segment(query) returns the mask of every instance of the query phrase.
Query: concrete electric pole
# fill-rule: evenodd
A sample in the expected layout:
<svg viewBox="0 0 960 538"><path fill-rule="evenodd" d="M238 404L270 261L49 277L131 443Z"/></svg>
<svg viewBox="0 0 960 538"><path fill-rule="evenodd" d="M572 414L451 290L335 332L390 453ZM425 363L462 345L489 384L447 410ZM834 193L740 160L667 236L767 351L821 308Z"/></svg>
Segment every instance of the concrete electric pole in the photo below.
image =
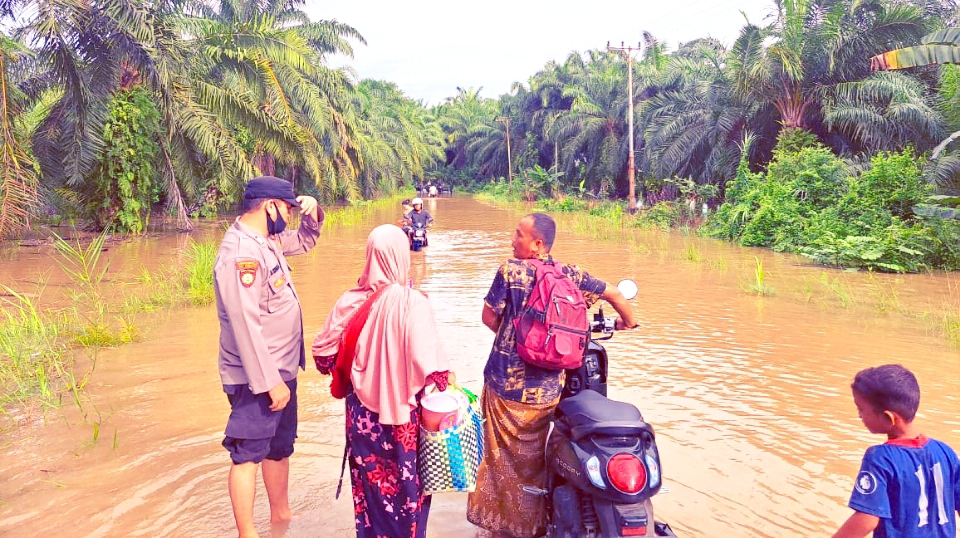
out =
<svg viewBox="0 0 960 538"><path fill-rule="evenodd" d="M635 213L637 208L636 191L636 176L634 151L634 103L633 88L632 65L635 58L642 50L642 44L638 43L638 47L626 46L622 42L620 47L612 47L608 41L607 46L607 50L611 52L618 52L626 59L628 68L628 119L629 141L628 172L628 182L629 196L628 209L631 214Z"/></svg>
<svg viewBox="0 0 960 538"><path fill-rule="evenodd" d="M495 118L495 121L504 124L506 129L507 156L508 160L508 183L512 183L512 160L511 155L510 132L510 126L511 118L509 117L502 116Z"/></svg>

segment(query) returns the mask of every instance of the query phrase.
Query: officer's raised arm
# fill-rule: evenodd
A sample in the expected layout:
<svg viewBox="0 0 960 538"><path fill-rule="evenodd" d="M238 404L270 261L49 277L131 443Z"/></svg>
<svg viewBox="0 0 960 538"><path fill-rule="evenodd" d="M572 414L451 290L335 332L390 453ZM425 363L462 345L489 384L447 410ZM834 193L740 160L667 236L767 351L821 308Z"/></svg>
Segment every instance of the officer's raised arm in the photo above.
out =
<svg viewBox="0 0 960 538"><path fill-rule="evenodd" d="M319 237L325 214L314 197L306 196L298 196L296 199L300 208L301 221L298 230L287 230L277 235L285 256L299 255L307 252L315 246Z"/></svg>

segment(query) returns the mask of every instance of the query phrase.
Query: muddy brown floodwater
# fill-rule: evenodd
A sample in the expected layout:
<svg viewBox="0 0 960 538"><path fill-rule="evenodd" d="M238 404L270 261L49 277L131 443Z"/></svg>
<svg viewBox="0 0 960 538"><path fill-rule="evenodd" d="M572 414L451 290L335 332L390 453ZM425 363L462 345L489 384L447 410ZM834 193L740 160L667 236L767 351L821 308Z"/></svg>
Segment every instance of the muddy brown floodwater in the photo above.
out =
<svg viewBox="0 0 960 538"><path fill-rule="evenodd" d="M924 394L918 419L925 433L960 448L960 353L937 331L926 313L957 300L960 281L953 275L894 276L844 273L805 265L799 258L655 231L638 233L639 244L600 241L562 229L553 253L561 260L576 263L609 283L631 276L642 289L634 303L642 320L639 330L617 334L607 345L611 359L610 396L636 404L656 430L668 492L655 497L656 515L685 537L756 537L827 536L849 515L846 503L864 448L883 440L864 431L847 390L853 374L863 367L898 361L916 372ZM31 422L4 434L0 482L0 535L15 537L229 536L235 532L226 487L228 456L219 444L229 407L220 387L216 364L218 325L214 306L142 315L141 342L100 351L83 418L71 404L46 412L47 425ZM433 302L443 343L461 382L478 393L492 334L480 323L481 302L500 262L510 255L510 236L519 214L463 198L426 200L437 222L425 252L413 255L413 276ZM343 404L329 396L328 380L311 368L300 376L300 431L291 466L291 504L302 516L287 531L289 537L346 537L354 535L350 494L334 500L343 446ZM385 211L362 226L325 233L314 252L291 259L304 312L307 337L311 341L340 292L354 285L362 267L365 236L375 224L394 221L394 212ZM184 254L182 235L124 243L111 250L116 285L140 269ZM48 249L25 249L2 257L3 284L29 290L40 273L51 271L53 255ZM428 535L473 537L476 531L464 519L466 495L442 495L434 500ZM778 294L759 298L743 291L754 274L755 256L763 260L767 282ZM261 485L255 513L262 533L269 537L267 501ZM99 442L92 442L93 422L100 422ZM219 238L219 228L211 225L204 234Z"/></svg>

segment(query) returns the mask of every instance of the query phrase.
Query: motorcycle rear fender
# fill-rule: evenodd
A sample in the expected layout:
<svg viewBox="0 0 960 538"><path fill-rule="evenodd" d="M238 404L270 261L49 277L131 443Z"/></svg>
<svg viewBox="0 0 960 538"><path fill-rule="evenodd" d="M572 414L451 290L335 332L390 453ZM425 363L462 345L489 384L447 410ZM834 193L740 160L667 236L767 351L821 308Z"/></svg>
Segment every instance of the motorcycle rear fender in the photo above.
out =
<svg viewBox="0 0 960 538"><path fill-rule="evenodd" d="M550 471L585 494L595 499L603 499L610 503L631 504L640 503L656 494L660 487L660 483L651 488L649 482L644 489L634 495L620 492L612 486L606 476L606 470L601 471L607 488L602 489L594 485L587 476L586 463L593 455L597 455L603 468L612 455L622 452L631 453L642 459L644 454L642 442L634 449L604 447L596 444L593 440L588 438L574 444L559 423L554 423L555 427L550 434L546 451L546 461Z"/></svg>
<svg viewBox="0 0 960 538"><path fill-rule="evenodd" d="M655 531L654 518L652 502L648 499L641 502L630 504L618 504L594 497L593 503L600 525L600 538L608 538L621 537L621 528L637 520L645 520L646 532L644 536L652 538L656 536Z"/></svg>

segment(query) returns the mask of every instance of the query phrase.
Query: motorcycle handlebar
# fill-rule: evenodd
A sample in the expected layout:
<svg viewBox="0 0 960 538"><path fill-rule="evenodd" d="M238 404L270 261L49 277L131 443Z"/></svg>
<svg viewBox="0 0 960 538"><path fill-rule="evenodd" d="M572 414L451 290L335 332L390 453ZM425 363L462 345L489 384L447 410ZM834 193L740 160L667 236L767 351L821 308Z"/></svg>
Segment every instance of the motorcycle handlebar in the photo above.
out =
<svg viewBox="0 0 960 538"><path fill-rule="evenodd" d="M616 317L606 317L600 318L598 315L597 318L590 322L590 331L596 333L612 334L615 329Z"/></svg>

